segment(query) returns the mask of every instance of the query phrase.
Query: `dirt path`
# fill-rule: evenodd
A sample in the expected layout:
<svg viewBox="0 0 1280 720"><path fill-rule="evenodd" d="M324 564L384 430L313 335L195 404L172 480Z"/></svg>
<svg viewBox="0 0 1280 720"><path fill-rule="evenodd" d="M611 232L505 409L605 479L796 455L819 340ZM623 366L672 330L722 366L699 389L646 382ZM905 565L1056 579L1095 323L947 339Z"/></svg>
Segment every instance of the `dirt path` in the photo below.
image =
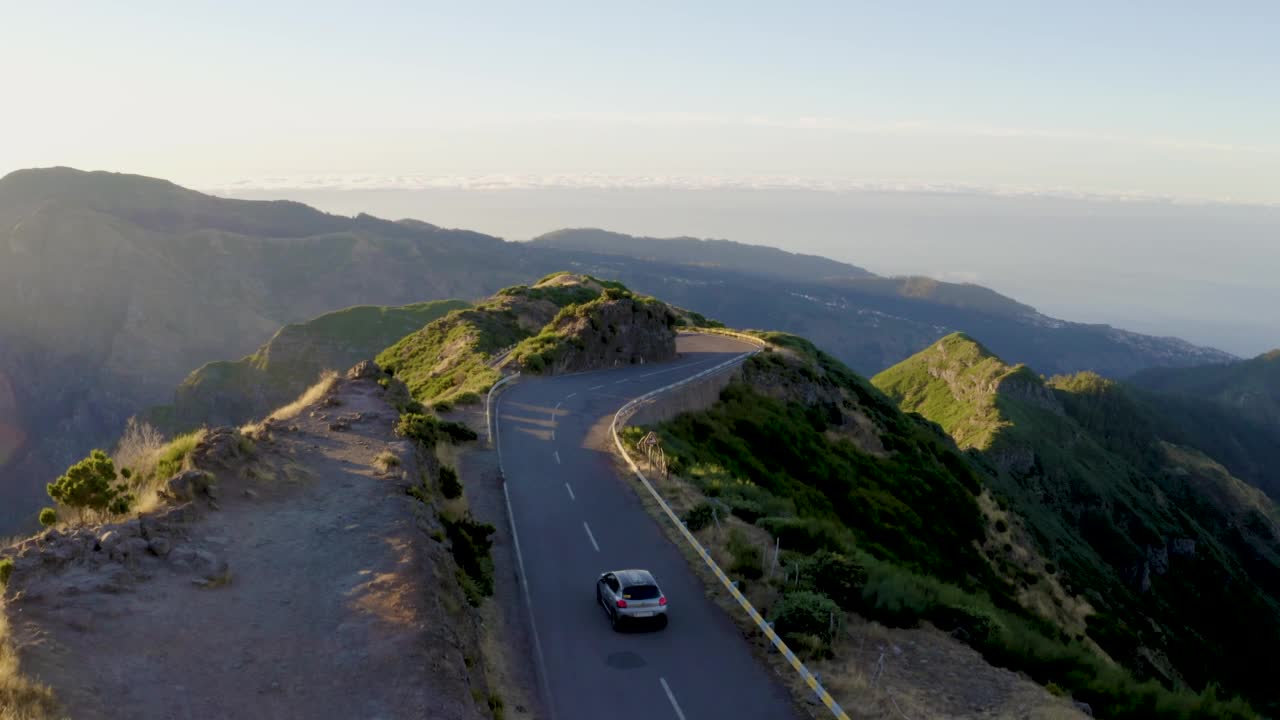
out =
<svg viewBox="0 0 1280 720"><path fill-rule="evenodd" d="M53 687L73 718L479 718L467 667L478 649L443 547L419 527L422 505L404 494L401 473L417 477L412 449L392 436L394 410L387 407L375 382L340 381L337 407L310 407L292 422L298 429L275 433L273 442L258 445L258 462L275 467L275 478L252 481L219 480L219 510L209 511L187 529L189 549L212 552L229 564L231 581L219 587L201 587L173 561L182 545L166 559L145 557L130 569L134 580L122 583L85 582L86 573L63 571L61 592L39 592L11 603L25 670ZM386 476L379 471L374 457L390 449L402 462ZM361 415L346 431L329 430L333 417Z"/></svg>

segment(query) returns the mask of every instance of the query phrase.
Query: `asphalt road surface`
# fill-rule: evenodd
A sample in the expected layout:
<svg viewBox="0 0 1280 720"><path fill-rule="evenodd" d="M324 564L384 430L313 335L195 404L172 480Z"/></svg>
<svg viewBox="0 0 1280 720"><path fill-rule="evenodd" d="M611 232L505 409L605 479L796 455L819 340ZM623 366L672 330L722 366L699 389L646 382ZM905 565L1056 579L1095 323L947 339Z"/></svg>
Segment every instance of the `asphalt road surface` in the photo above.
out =
<svg viewBox="0 0 1280 720"><path fill-rule="evenodd" d="M615 412L630 399L675 382L753 349L743 342L720 336L680 336L676 361L559 377L520 381L500 394L495 404L496 433L526 580L543 684L553 720L787 720L798 717L789 695L772 671L756 660L738 628L705 594L703 584L624 479L618 476L607 450L613 444L607 430ZM650 569L669 599L670 624L665 630L613 632L603 609L595 601L595 582L602 571L632 568Z"/></svg>

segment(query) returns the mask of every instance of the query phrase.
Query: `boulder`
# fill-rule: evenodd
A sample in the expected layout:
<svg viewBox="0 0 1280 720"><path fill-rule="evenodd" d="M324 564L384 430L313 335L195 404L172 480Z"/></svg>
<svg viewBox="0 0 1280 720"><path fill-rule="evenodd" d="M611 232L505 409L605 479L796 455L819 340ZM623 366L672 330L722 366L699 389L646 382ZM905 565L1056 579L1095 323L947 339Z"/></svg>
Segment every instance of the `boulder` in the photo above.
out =
<svg viewBox="0 0 1280 720"><path fill-rule="evenodd" d="M240 456L241 435L236 429L229 427L218 427L206 431L205 436L193 449L190 455L191 464L196 467L211 468L226 464L230 461Z"/></svg>
<svg viewBox="0 0 1280 720"><path fill-rule="evenodd" d="M162 558L168 556L172 549L171 542L168 538L161 536L151 538L148 544L148 549L152 554Z"/></svg>
<svg viewBox="0 0 1280 720"><path fill-rule="evenodd" d="M1092 707L1088 703L1080 701L1074 701L1073 706L1082 713L1090 717L1093 717Z"/></svg>
<svg viewBox="0 0 1280 720"><path fill-rule="evenodd" d="M365 360L357 364L346 373L346 377L353 380L364 379L373 379L382 375L382 370L373 360Z"/></svg>
<svg viewBox="0 0 1280 720"><path fill-rule="evenodd" d="M203 471L193 470L187 470L172 477L165 482L162 491L165 496L177 502L185 502L193 500L197 497L207 495L210 486L209 475Z"/></svg>

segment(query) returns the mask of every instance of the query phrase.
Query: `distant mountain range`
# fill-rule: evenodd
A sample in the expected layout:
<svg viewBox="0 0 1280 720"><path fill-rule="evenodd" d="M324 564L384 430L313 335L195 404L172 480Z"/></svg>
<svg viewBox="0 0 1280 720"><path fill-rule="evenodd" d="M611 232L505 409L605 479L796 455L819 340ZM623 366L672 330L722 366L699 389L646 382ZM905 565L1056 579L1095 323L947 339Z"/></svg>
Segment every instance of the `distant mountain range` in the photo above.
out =
<svg viewBox="0 0 1280 720"><path fill-rule="evenodd" d="M951 331L966 331L1005 357L1053 373L1089 370L1120 378L1144 369L1230 362L1233 356L1177 340L1052 319L985 288L914 278L881 278L850 264L725 241L637 238L599 231L566 230L523 244L417 221L329 215L298 203L230 200L204 195L159 179L56 168L18 171L0 179L0 523L0 533L10 530L41 499L43 484L90 448L111 443L130 414L173 400L173 389L194 369L213 361L246 358L284 326L357 305L398 306L443 299L471 300L568 268L616 281L736 326L780 329L806 335L862 373L872 374L918 351Z"/></svg>

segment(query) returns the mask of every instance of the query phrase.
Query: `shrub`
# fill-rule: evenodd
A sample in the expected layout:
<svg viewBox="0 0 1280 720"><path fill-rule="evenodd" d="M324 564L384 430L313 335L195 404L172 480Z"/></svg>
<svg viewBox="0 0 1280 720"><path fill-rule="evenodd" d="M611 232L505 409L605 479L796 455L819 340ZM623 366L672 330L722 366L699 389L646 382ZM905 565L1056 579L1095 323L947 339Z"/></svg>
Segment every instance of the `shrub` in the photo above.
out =
<svg viewBox="0 0 1280 720"><path fill-rule="evenodd" d="M39 521L42 526L47 527L51 526L57 523L58 519L57 513L55 509L51 507L44 507L39 514Z"/></svg>
<svg viewBox="0 0 1280 720"><path fill-rule="evenodd" d="M727 546L732 558L729 572L749 580L758 579L763 576L763 554L761 548L751 543L744 533L735 528L730 534Z"/></svg>
<svg viewBox="0 0 1280 720"><path fill-rule="evenodd" d="M473 429L462 423L451 421L444 421L440 423L440 428L453 444L459 444L463 442L473 441L478 439L478 435Z"/></svg>
<svg viewBox="0 0 1280 720"><path fill-rule="evenodd" d="M772 621L776 632L787 640L800 636L808 635L818 637L829 644L833 636L833 626L837 626L843 617L843 612L839 606L829 598L818 593L807 591L788 592L773 608Z"/></svg>
<svg viewBox="0 0 1280 720"><path fill-rule="evenodd" d="M730 508L731 513L746 522L753 524L762 517L771 516L785 516L793 513L794 509L791 504L777 497L767 490L757 485L738 482L724 487L719 496Z"/></svg>
<svg viewBox="0 0 1280 720"><path fill-rule="evenodd" d="M463 488L455 469L450 466L442 465L439 470L439 482L441 491L445 498L452 499L459 498L462 494Z"/></svg>
<svg viewBox="0 0 1280 720"><path fill-rule="evenodd" d="M848 540L848 531L831 522L809 518L792 518L768 517L757 521L757 525L765 529L774 537L780 540L782 547L794 551L804 553L814 553L823 549L838 552L844 552L850 544Z"/></svg>
<svg viewBox="0 0 1280 720"><path fill-rule="evenodd" d="M406 412L401 414L395 429L396 434L416 441L427 447L432 447L438 442L440 433L439 422L433 417L416 412Z"/></svg>
<svg viewBox="0 0 1280 720"><path fill-rule="evenodd" d="M1008 526L1006 522L1002 519L997 519L994 525L996 532L1003 534L1008 530Z"/></svg>
<svg viewBox="0 0 1280 720"><path fill-rule="evenodd" d="M482 598L493 594L493 577L494 567L490 552L492 545L491 535L497 530L490 524L478 522L469 515L457 520L446 517L440 517L451 544L452 554L459 568L461 576L459 580L471 606L478 606Z"/></svg>
<svg viewBox="0 0 1280 720"><path fill-rule="evenodd" d="M451 421L441 421L437 418L420 412L409 411L401 414L396 429L398 435L415 440L427 447L432 447L443 439L455 444L478 439L478 434L463 423Z"/></svg>
<svg viewBox="0 0 1280 720"><path fill-rule="evenodd" d="M392 468L399 467L401 463L400 458L390 451L384 450L375 458L375 462L384 472L388 471Z"/></svg>
<svg viewBox="0 0 1280 720"><path fill-rule="evenodd" d="M803 561L800 572L806 586L829 598L842 608L848 610L857 610L861 605L863 589L869 576L866 567L860 560L838 553L822 550Z"/></svg>
<svg viewBox="0 0 1280 720"><path fill-rule="evenodd" d="M6 587L12 575L14 568L14 561L10 558L0 559L0 588Z"/></svg>
<svg viewBox="0 0 1280 720"><path fill-rule="evenodd" d="M683 521L690 532L697 532L709 526L714 520L714 511L710 503L706 502L701 502L685 513Z"/></svg>
<svg viewBox="0 0 1280 720"><path fill-rule="evenodd" d="M47 492L52 499L69 507L119 514L127 512L132 504L134 497L125 491L124 485L115 485L117 477L113 461L102 450L94 450L89 457L70 467L65 474L47 485Z"/></svg>

